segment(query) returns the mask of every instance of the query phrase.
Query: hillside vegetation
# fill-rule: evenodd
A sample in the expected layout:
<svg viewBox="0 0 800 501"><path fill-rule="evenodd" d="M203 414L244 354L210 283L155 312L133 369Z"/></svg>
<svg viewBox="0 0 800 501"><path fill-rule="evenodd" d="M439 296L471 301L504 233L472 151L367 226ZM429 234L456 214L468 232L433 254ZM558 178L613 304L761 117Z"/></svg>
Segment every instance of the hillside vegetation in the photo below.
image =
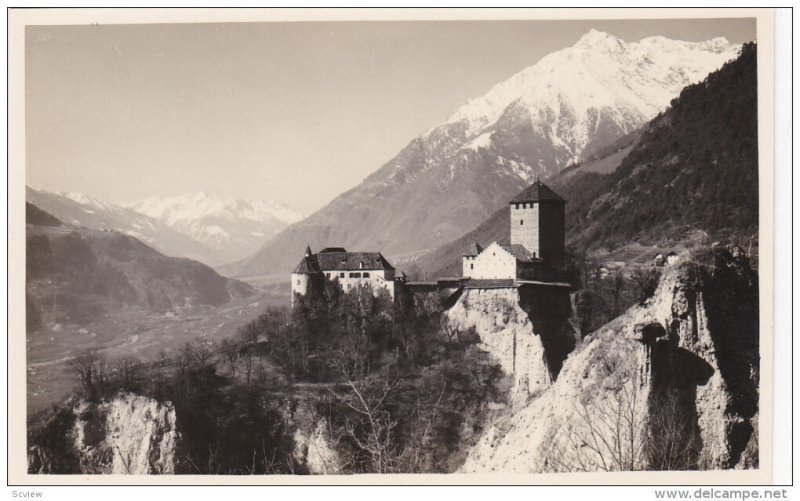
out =
<svg viewBox="0 0 800 501"><path fill-rule="evenodd" d="M752 43L744 46L738 59L729 63L702 82L684 89L668 111L658 116L645 128L637 145L623 160L613 173L606 175L587 173L578 175L560 187L560 193L568 199L567 212L568 235L574 246L584 248L617 245L631 241L650 242L666 239L677 240L690 229L702 229L714 238L740 238L757 233L758 215L758 168L757 75L756 46Z"/></svg>

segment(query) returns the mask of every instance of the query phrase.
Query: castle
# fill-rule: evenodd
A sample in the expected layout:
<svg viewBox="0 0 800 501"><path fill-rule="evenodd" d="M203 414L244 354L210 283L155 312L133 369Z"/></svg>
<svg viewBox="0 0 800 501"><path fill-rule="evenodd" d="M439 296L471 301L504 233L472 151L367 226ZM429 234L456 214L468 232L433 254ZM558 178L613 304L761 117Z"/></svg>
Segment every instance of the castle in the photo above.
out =
<svg viewBox="0 0 800 501"><path fill-rule="evenodd" d="M434 281L405 281L403 276L395 277L395 269L380 252L349 252L342 248L326 248L315 254L307 247L304 257L291 275L292 297L306 294L310 286L323 280L336 280L345 292L359 286L370 285L375 292L384 288L394 300L397 287L402 287L413 293L427 293L437 290L451 294L465 289L537 287L568 289L571 285L563 281L561 271L565 257L565 200L551 189L538 180L510 201L510 243L493 242L484 248L475 242L462 256L462 273L460 277L442 277Z"/></svg>
<svg viewBox="0 0 800 501"><path fill-rule="evenodd" d="M345 291L349 291L356 287L370 285L374 291L385 289L393 300L395 295L395 269L380 252L349 252L342 248L336 247L326 248L316 253L312 253L309 245L306 250L303 258L291 275L292 301L296 295L305 295L314 282L322 279L338 281L339 286Z"/></svg>
<svg viewBox="0 0 800 501"><path fill-rule="evenodd" d="M485 248L474 242L462 257L462 277L480 280L490 279L507 280L531 280L552 278L554 270L563 265L565 250L565 200L551 189L538 180L510 201L510 243L502 243L493 242Z"/></svg>

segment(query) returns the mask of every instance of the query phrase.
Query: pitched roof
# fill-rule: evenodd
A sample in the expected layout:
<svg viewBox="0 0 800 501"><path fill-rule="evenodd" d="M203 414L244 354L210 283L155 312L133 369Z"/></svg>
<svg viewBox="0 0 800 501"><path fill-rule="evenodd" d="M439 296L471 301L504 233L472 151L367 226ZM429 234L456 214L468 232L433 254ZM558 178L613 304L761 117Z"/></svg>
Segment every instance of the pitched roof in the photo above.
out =
<svg viewBox="0 0 800 501"><path fill-rule="evenodd" d="M529 263L534 261L531 254L524 245L516 244L499 244L502 248L508 252L513 256L520 262Z"/></svg>
<svg viewBox="0 0 800 501"><path fill-rule="evenodd" d="M384 258L380 252L326 252L315 255L319 266L319 269L323 271L334 270L394 270L395 268Z"/></svg>
<svg viewBox="0 0 800 501"><path fill-rule="evenodd" d="M554 201L564 203L567 201L551 189L538 180L520 193L509 202L510 204L529 202Z"/></svg>
<svg viewBox="0 0 800 501"><path fill-rule="evenodd" d="M312 255L304 257L295 269L293 273L300 274L306 274L319 273L320 269L315 255Z"/></svg>
<svg viewBox="0 0 800 501"><path fill-rule="evenodd" d="M463 255L467 257L474 257L478 255L482 252L483 248L476 242L472 244L471 244L469 248L467 250Z"/></svg>

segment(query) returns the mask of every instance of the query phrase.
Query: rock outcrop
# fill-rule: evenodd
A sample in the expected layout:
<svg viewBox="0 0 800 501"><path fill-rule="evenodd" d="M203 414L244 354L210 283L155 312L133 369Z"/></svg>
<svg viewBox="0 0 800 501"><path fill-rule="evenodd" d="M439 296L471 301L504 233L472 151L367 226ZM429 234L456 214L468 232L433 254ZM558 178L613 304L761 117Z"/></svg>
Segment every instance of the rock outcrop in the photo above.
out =
<svg viewBox="0 0 800 501"><path fill-rule="evenodd" d="M513 288L492 289L466 289L458 300L445 314L445 329L449 332L462 333L474 331L480 339L481 346L497 360L504 372L513 378L513 386L511 392L512 402L522 402L541 393L553 383L567 354L574 348L575 340L568 323L569 313L569 298L566 292L527 291ZM565 307L546 310L540 307L541 299L546 294L552 301L553 294L567 303Z"/></svg>
<svg viewBox="0 0 800 501"><path fill-rule="evenodd" d="M494 471L528 473L551 471L597 471L654 469L721 469L757 466L757 439L753 432L757 424L758 396L758 319L757 278L744 257L719 247L712 270L690 263L667 268L653 297L644 304L636 306L591 335L567 359L556 381L531 402L494 422L468 457L462 469L467 472Z"/></svg>
<svg viewBox="0 0 800 501"><path fill-rule="evenodd" d="M176 414L172 404L129 393L122 393L113 398L97 402L81 401L53 417L59 421L59 426L48 425L49 429L56 433L63 432L62 443L57 447L47 447L48 444L32 444L29 448L29 468L32 473L138 474L175 474L175 458L179 437L176 427Z"/></svg>
<svg viewBox="0 0 800 501"><path fill-rule="evenodd" d="M296 429L293 437L295 445L293 459L299 464L304 466L310 474L342 474L342 466L339 454L331 442L331 434L324 420L320 419L311 430Z"/></svg>

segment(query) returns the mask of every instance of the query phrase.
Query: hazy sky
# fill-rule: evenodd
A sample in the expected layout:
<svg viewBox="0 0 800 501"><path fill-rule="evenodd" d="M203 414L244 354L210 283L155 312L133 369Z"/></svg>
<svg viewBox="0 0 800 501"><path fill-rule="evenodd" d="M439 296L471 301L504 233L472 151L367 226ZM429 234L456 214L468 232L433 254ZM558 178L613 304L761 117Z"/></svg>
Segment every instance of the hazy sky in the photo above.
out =
<svg viewBox="0 0 800 501"><path fill-rule="evenodd" d="M455 108L551 52L571 45L592 27L632 42L651 35L696 41L721 36L738 43L755 39L755 20L732 20L585 21L260 23L28 27L26 35L26 94L27 182L34 187L84 193L119 204L144 198L204 190L251 198L276 199L308 211L315 210L383 165L413 138L447 119Z"/></svg>

